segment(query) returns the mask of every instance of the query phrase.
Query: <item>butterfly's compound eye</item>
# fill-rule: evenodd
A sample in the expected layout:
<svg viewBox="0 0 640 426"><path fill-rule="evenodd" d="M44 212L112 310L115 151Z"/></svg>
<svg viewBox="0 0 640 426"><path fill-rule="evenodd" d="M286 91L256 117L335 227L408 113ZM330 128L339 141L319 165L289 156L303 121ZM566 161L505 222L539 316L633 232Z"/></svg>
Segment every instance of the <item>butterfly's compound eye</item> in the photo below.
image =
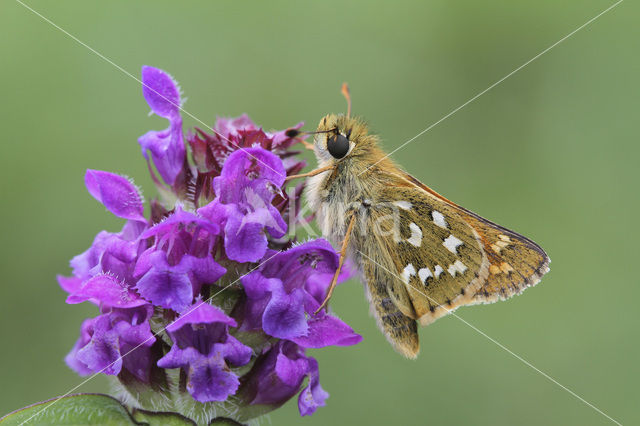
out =
<svg viewBox="0 0 640 426"><path fill-rule="evenodd" d="M329 137L327 141L327 148L329 152L334 158L339 159L343 158L349 150L350 145L349 141L347 137L341 134L337 134Z"/></svg>

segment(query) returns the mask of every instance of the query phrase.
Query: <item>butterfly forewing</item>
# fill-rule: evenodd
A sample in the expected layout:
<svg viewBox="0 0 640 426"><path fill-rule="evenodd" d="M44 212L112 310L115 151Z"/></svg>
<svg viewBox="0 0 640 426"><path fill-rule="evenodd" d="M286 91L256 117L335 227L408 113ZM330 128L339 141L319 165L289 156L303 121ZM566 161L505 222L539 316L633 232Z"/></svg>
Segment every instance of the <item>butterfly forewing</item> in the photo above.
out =
<svg viewBox="0 0 640 426"><path fill-rule="evenodd" d="M410 299L415 318L426 324L443 315L458 306L469 303L488 275L489 264L477 232L466 222L460 216L453 206L432 198L416 187L388 187L383 194L384 199L395 199L394 205L400 206L395 213L398 217L399 237L394 239L387 238L387 254L393 261L397 276L393 286L404 287Z"/></svg>
<svg viewBox="0 0 640 426"><path fill-rule="evenodd" d="M471 216L466 219L478 233L485 249L490 263L488 276L486 281L474 295L473 303L490 303L508 298L520 293L525 289L538 283L544 274L549 271L549 258L541 247L527 238L467 211Z"/></svg>
<svg viewBox="0 0 640 426"><path fill-rule="evenodd" d="M542 249L529 239L495 224L445 199L410 176L393 174L389 179L396 184L388 186L383 193L384 204L392 203L398 207L399 238L386 238L385 252L393 261L397 275L392 287L405 286L411 302L402 312L413 310L415 318L424 326L462 305L492 302L510 297L537 283L548 270L548 258Z"/></svg>

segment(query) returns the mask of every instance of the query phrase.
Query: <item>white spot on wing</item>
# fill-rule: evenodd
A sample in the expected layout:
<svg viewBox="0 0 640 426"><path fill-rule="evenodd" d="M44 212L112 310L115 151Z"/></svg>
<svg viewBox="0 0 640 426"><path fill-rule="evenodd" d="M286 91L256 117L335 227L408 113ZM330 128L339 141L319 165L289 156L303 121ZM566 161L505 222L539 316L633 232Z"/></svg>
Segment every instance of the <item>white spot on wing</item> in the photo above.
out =
<svg viewBox="0 0 640 426"><path fill-rule="evenodd" d="M461 240L451 234L451 235L444 240L443 245L451 252L455 254L457 254L457 247L463 244Z"/></svg>
<svg viewBox="0 0 640 426"><path fill-rule="evenodd" d="M433 222L439 227L447 229L448 227L447 223L443 215L439 212L434 210L431 214L432 216Z"/></svg>
<svg viewBox="0 0 640 426"><path fill-rule="evenodd" d="M491 247L495 252L499 254L503 248L509 246L509 243L505 241L501 240L491 245Z"/></svg>
<svg viewBox="0 0 640 426"><path fill-rule="evenodd" d="M468 269L467 266L463 264L460 260L456 260L453 264L449 266L448 271L451 276L455 276L456 272L462 274Z"/></svg>
<svg viewBox="0 0 640 426"><path fill-rule="evenodd" d="M418 271L418 275L422 283L424 284L429 277L433 277L433 275L429 268L423 268Z"/></svg>
<svg viewBox="0 0 640 426"><path fill-rule="evenodd" d="M444 271L442 267L440 265L436 265L434 269L435 275L436 278L440 278L439 277L443 272Z"/></svg>
<svg viewBox="0 0 640 426"><path fill-rule="evenodd" d="M409 226L411 231L411 237L407 239L407 242L411 244L416 247L420 247L421 246L422 236L423 236L422 231L419 226L412 222Z"/></svg>
<svg viewBox="0 0 640 426"><path fill-rule="evenodd" d="M405 284L408 284L410 277L416 274L416 270L412 264L408 264L404 269L402 273L402 278Z"/></svg>
<svg viewBox="0 0 640 426"><path fill-rule="evenodd" d="M404 210L410 210L412 206L412 205L410 202L402 200L398 201L395 201L394 204L395 205L400 208Z"/></svg>

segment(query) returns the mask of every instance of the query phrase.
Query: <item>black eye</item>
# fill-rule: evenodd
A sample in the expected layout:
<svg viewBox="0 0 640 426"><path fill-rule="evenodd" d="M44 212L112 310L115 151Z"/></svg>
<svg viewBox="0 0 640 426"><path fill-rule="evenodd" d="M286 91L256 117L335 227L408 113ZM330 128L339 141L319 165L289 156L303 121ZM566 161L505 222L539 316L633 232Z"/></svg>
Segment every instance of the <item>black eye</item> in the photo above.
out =
<svg viewBox="0 0 640 426"><path fill-rule="evenodd" d="M348 138L341 134L339 134L328 137L327 146L329 152L334 158L339 159L343 158L349 150L350 144Z"/></svg>

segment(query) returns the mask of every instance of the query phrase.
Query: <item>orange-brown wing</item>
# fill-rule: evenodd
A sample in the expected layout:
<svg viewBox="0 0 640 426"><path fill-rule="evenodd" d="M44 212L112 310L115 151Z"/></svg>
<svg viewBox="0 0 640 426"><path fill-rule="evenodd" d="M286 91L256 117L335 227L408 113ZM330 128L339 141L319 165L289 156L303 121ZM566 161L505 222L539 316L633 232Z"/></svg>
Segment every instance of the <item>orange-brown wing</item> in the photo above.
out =
<svg viewBox="0 0 640 426"><path fill-rule="evenodd" d="M542 248L528 238L493 223L451 202L409 175L394 175L392 181L394 185L385 190L387 199L404 200L411 204L411 208L401 212L401 223L414 224L433 235L421 235L422 245L418 247L401 243L393 253L401 278L404 272L402 266L409 259L427 264L435 258L449 256L451 265L455 265L455 260L459 260L466 268L448 268L449 264L441 266L441 280L432 275L424 282L418 274L408 282L408 288L417 317L422 325L427 325L460 306L481 303L490 303L508 298L539 282L541 278L549 269L550 260ZM434 211L442 226L433 227Z"/></svg>

